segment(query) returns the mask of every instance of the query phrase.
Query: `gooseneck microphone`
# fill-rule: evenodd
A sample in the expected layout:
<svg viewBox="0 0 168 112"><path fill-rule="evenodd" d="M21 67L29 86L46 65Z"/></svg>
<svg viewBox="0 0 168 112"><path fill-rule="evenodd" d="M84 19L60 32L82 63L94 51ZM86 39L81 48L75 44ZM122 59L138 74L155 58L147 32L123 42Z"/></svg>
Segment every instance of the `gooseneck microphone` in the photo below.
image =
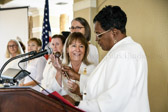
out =
<svg viewBox="0 0 168 112"><path fill-rule="evenodd" d="M7 84L13 84L14 86L14 83L18 83L17 80L19 80L23 78L29 74L30 73L24 70L22 70L19 72L20 73L16 75L13 79L9 79L7 78L1 77L3 71L7 64L16 59L29 55L34 55L38 52L34 51L32 51L30 52L16 56L11 58L7 61L5 63L0 70L0 84L6 84L3 86L10 86Z"/></svg>
<svg viewBox="0 0 168 112"><path fill-rule="evenodd" d="M34 55L24 59L19 62L20 63L24 62L37 58L45 55L46 54L51 54L52 53L52 49L48 47L48 48L43 51L39 52Z"/></svg>
<svg viewBox="0 0 168 112"><path fill-rule="evenodd" d="M5 63L2 67L0 71L0 78L1 76L1 75L4 69L8 63L16 59L29 55L34 55L38 52L34 51L32 51L30 52L16 56L12 58L11 58L6 62Z"/></svg>

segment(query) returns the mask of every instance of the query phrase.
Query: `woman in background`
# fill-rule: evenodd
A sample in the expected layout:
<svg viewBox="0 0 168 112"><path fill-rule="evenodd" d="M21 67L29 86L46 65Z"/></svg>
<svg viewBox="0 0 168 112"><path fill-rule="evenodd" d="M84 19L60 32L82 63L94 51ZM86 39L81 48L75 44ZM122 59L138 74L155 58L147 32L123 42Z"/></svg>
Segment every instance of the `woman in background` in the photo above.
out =
<svg viewBox="0 0 168 112"><path fill-rule="evenodd" d="M24 53L18 41L14 39L12 39L8 41L6 51L6 59L9 60L9 59ZM26 63L23 63L19 64L19 67L18 65L19 61L23 59L24 58L20 58L16 59L7 64L7 65L4 70L5 71L9 68L20 69L20 67L23 69L27 68L26 67Z"/></svg>
<svg viewBox="0 0 168 112"><path fill-rule="evenodd" d="M53 85L56 83L57 83L55 79L57 71L54 66L53 66L50 58L49 58L45 67L43 74L43 79L41 83L42 87L50 92L57 91L57 87L56 89ZM49 57L54 57L54 55L52 55L55 54L57 52L59 52L61 56L60 55L60 60L62 60L62 56L63 46L65 42L65 37L62 35L54 35L51 40L51 42L50 46L52 50L53 50L53 54L49 55L51 56ZM60 91L59 91L60 93L62 92Z"/></svg>
<svg viewBox="0 0 168 112"><path fill-rule="evenodd" d="M28 61L26 69L28 71L32 74L29 75L36 81L33 81L29 76L25 77L25 79L23 83L19 85L22 86L32 86L32 88L38 91L40 90L40 87L36 85L38 84L36 83L40 84L43 77L42 76L43 71L46 64L46 59L42 56L43 57L36 58ZM35 51L39 52L40 48L41 50L42 43L40 39L36 38L31 38L30 40L29 38L28 45L28 52Z"/></svg>
<svg viewBox="0 0 168 112"><path fill-rule="evenodd" d="M87 41L89 46L88 53L88 57L87 57L89 62L90 62L96 65L99 63L99 56L98 51L96 47L97 46L95 46L89 42L91 38L91 31L90 27L88 23L84 18L78 17L72 20L70 29L71 33L76 32L81 32L85 37Z"/></svg>

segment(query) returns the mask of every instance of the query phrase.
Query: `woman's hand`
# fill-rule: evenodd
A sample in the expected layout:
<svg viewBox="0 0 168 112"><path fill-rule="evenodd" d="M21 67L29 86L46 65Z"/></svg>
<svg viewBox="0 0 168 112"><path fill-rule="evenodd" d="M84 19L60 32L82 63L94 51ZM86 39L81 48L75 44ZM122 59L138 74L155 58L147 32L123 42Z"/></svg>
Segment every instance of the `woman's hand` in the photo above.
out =
<svg viewBox="0 0 168 112"><path fill-rule="evenodd" d="M66 76L65 72L66 73L69 75L67 76L74 80L78 80L78 82L80 78L80 74L79 74L72 69L71 67L67 66L63 66L62 69L65 76Z"/></svg>
<svg viewBox="0 0 168 112"><path fill-rule="evenodd" d="M20 83L19 86L32 86L32 87L37 85L38 82L31 81L27 83Z"/></svg>
<svg viewBox="0 0 168 112"><path fill-rule="evenodd" d="M61 64L61 60L58 58L54 58L56 57L52 54L51 53L50 57L52 64L57 70L57 71L61 71L61 67L62 69Z"/></svg>
<svg viewBox="0 0 168 112"><path fill-rule="evenodd" d="M20 83L19 86L24 86L24 83Z"/></svg>
<svg viewBox="0 0 168 112"><path fill-rule="evenodd" d="M81 96L80 91L79 85L76 83L70 80L69 79L67 85L68 87L70 92L71 92L80 96Z"/></svg>

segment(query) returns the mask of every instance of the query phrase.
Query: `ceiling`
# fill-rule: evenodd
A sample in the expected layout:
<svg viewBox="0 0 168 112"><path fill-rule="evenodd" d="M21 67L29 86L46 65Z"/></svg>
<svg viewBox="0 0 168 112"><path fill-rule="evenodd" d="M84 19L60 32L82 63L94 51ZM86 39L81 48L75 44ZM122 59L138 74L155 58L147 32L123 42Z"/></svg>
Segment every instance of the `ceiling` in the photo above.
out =
<svg viewBox="0 0 168 112"><path fill-rule="evenodd" d="M32 8L44 8L45 0L0 0L0 8L5 8L18 7L29 6L30 10ZM67 5L71 5L72 7L73 1L74 0L47 0L49 1L49 5L50 9L52 7L62 7L62 9L65 5L67 8Z"/></svg>

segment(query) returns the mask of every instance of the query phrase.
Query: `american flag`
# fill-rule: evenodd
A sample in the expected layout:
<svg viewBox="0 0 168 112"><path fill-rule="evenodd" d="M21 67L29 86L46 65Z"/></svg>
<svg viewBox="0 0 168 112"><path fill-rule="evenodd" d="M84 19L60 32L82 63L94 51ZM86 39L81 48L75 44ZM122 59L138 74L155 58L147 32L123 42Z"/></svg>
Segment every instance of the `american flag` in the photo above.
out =
<svg viewBox="0 0 168 112"><path fill-rule="evenodd" d="M43 22L42 37L42 45L43 43L42 48L44 51L46 44L47 46L50 41L51 43L51 31L49 19L49 7L48 0L45 1L44 14Z"/></svg>

